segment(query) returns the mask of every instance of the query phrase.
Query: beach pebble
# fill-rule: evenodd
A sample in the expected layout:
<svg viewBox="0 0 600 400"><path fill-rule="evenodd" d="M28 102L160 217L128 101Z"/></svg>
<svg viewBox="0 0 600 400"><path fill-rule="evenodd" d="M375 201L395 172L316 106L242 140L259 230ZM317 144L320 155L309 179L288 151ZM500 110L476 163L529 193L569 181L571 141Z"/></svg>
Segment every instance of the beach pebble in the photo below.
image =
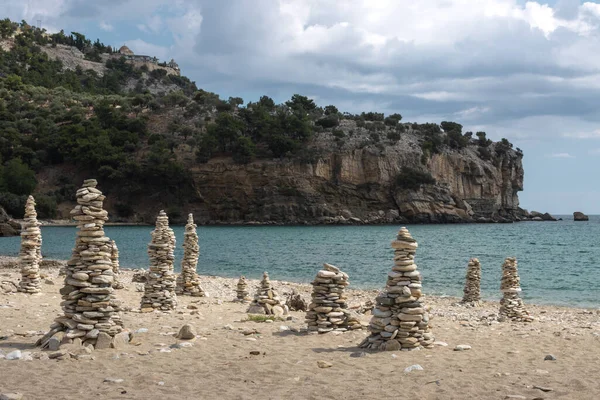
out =
<svg viewBox="0 0 600 400"><path fill-rule="evenodd" d="M441 341L436 341L432 344L439 346L445 347L449 345L445 342Z"/></svg>
<svg viewBox="0 0 600 400"><path fill-rule="evenodd" d="M505 399L528 399L524 396L520 395L508 395L503 398Z"/></svg>
<svg viewBox="0 0 600 400"><path fill-rule="evenodd" d="M179 332L176 337L179 339L184 340L190 340L195 338L196 336L196 332L192 325L188 324L184 325L183 325L179 331Z"/></svg>
<svg viewBox="0 0 600 400"><path fill-rule="evenodd" d="M454 351L464 351L472 349L470 345L457 345L454 349Z"/></svg>
<svg viewBox="0 0 600 400"><path fill-rule="evenodd" d="M23 398L23 394L15 392L11 393L0 393L0 400L19 400Z"/></svg>
<svg viewBox="0 0 600 400"><path fill-rule="evenodd" d="M555 355L549 354L545 356L544 360L546 360L555 361L556 359Z"/></svg>
<svg viewBox="0 0 600 400"><path fill-rule="evenodd" d="M260 355L260 351L250 351L250 355Z"/></svg>
<svg viewBox="0 0 600 400"><path fill-rule="evenodd" d="M120 383L124 382L124 379L118 378L112 378L108 377L110 378L105 378L104 381L106 383Z"/></svg>
<svg viewBox="0 0 600 400"><path fill-rule="evenodd" d="M134 333L146 333L148 332L148 328L140 328L136 330L135 329Z"/></svg>
<svg viewBox="0 0 600 400"><path fill-rule="evenodd" d="M317 360L317 364L319 368L329 368L333 366L334 365L328 362L323 360L319 360L318 362Z"/></svg>
<svg viewBox="0 0 600 400"><path fill-rule="evenodd" d="M16 350L6 354L5 358L8 360L17 360L22 358L22 354L20 350Z"/></svg>
<svg viewBox="0 0 600 400"><path fill-rule="evenodd" d="M354 358L358 358L367 356L367 353L365 352L354 352L350 354L350 357Z"/></svg>
<svg viewBox="0 0 600 400"><path fill-rule="evenodd" d="M540 390L544 392L548 392L553 391L553 389L548 387L540 386L533 386L534 389L536 389Z"/></svg>
<svg viewBox="0 0 600 400"><path fill-rule="evenodd" d="M404 369L405 374L406 373L409 373L413 371L419 371L424 370L423 367L418 364L414 364Z"/></svg>

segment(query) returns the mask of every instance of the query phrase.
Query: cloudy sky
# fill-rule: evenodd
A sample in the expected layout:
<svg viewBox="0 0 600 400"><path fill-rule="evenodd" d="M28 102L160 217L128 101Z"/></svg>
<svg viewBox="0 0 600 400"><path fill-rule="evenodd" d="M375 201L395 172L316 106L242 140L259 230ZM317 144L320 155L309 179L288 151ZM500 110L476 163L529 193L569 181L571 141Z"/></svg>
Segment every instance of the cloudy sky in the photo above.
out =
<svg viewBox="0 0 600 400"><path fill-rule="evenodd" d="M266 94L282 102L298 92L313 98L321 105L334 104L343 111L356 112L365 111L400 112L406 121L437 122L450 119L464 124L466 130L485 130L495 141L505 136L525 153L525 190L520 195L523 208L562 214L578 211L600 214L600 116L600 5L599 1L551 0L545 2L508 0L105 0L0 0L0 12L15 20L40 21L47 30L77 31L115 46L126 44L137 53L155 55L162 59L175 58L185 74L202 88L219 93L221 97L242 96L247 102Z"/></svg>

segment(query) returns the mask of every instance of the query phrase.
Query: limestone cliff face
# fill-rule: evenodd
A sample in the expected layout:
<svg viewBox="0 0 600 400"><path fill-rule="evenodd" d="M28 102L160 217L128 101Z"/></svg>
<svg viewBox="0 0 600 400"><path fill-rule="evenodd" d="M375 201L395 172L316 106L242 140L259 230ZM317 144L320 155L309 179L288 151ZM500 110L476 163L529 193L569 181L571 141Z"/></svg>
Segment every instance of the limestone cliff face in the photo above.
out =
<svg viewBox="0 0 600 400"><path fill-rule="evenodd" d="M324 152L309 164L283 160L254 162L246 165L236 165L229 159L213 159L206 164L195 165L192 171L200 202L191 206L201 223L232 223L249 222L272 223L330 223L457 222L517 219L521 212L517 194L523 187L523 171L520 154L511 149L487 162L478 157L477 146L470 146L460 151L447 150L428 159L425 166L421 164L421 148L410 143L401 143L395 146L341 149ZM427 169L438 182L434 185L424 185L418 190L397 189L394 181L403 166Z"/></svg>

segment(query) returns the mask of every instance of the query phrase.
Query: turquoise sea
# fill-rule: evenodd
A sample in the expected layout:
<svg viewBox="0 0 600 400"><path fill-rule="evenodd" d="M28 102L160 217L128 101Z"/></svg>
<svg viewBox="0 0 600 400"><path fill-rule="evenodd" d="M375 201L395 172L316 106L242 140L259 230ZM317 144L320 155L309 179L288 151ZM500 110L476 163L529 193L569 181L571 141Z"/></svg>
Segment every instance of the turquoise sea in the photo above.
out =
<svg viewBox="0 0 600 400"><path fill-rule="evenodd" d="M573 222L571 216L563 216L564 221L552 222L528 222L505 224L406 225L419 244L416 262L424 277L424 292L429 294L461 296L467 262L470 257L478 257L482 264L482 295L488 299L500 299L501 264L506 256L517 256L524 299L530 303L594 307L600 307L600 216L591 216L589 222ZM258 279L263 271L268 271L273 279L310 283L323 262L333 263L349 274L352 287L377 289L385 286L386 276L392 266L392 251L390 244L400 226L383 226L360 226L220 227L214 226L198 228L201 252L198 269L201 274L235 277L241 274ZM152 226L108 226L105 231L119 246L121 266L127 268L146 268L148 263L146 251ZM68 259L74 242L76 227L43 227L43 256L54 259ZM19 238L0 238L0 255L18 256ZM178 270L182 254L183 226L173 226L177 238L176 265Z"/></svg>

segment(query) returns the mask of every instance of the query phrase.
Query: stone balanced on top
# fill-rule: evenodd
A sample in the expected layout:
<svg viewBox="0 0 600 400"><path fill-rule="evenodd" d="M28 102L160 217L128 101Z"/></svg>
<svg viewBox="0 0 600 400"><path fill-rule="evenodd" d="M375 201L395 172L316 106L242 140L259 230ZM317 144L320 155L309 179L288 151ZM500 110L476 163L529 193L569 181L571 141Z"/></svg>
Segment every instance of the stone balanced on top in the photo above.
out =
<svg viewBox="0 0 600 400"><path fill-rule="evenodd" d="M103 227L109 215L103 208L104 195L96 187L98 182L94 179L87 179L76 193L77 205L71 212L72 218L76 220L79 228L71 258L67 264L64 286L60 291L63 300L61 304L64 315L56 319L50 331L36 343L46 348L53 335L63 342L79 338L84 345L90 344L98 348L109 348L112 341L117 340L122 334L126 335L125 341L128 341L128 332L123 332L121 317L117 311L121 307L114 297L112 285L114 280L111 257L112 246L109 238L105 236Z"/></svg>
<svg viewBox="0 0 600 400"><path fill-rule="evenodd" d="M187 223L185 227L183 249L184 247L184 254L181 266L181 273L178 277L176 283L176 291L177 295L188 295L198 297L203 297L206 295L200 284L200 278L196 271L198 262L199 252L198 236L196 230L197 226L194 222L192 214L189 214Z"/></svg>
<svg viewBox="0 0 600 400"><path fill-rule="evenodd" d="M148 246L148 253L150 260L150 267L147 276L147 280L143 297L141 303L141 312L151 312L156 309L167 311L175 309L177 305L177 300L175 291L176 281L176 277L174 273L174 259L175 237L173 230L169 226L168 215L161 209L156 220L156 225L155 230L151 233L152 239Z"/></svg>
<svg viewBox="0 0 600 400"><path fill-rule="evenodd" d="M325 263L323 269L318 271L317 275L312 283L313 291L311 295L312 301L306 314L306 321L308 325L308 330L320 333L325 333L333 331L344 331L358 329L362 328L357 314L347 310L346 297L344 294L345 287L349 285L348 275L335 266Z"/></svg>
<svg viewBox="0 0 600 400"><path fill-rule="evenodd" d="M426 308L419 300L422 294L421 276L414 261L414 257L418 246L416 241L412 238L407 229L403 227L399 232L396 240L392 242L392 246L395 250L394 266L389 274L385 291L378 295L369 328L372 333L361 343L360 347L378 350L411 350L422 347L432 347L434 340L429 324L429 315Z"/></svg>
<svg viewBox="0 0 600 400"><path fill-rule="evenodd" d="M41 254L41 249L42 239L41 235L40 224L37 219L37 214L35 208L35 199L30 195L26 202L24 218L22 225L21 238L21 247L19 256L20 260L21 274L21 280L17 291L32 294L41 292L41 279L39 271L39 264L42 259Z"/></svg>
<svg viewBox="0 0 600 400"><path fill-rule="evenodd" d="M240 276L239 280L237 284L236 295L236 299L234 300L240 302L244 303L248 303L252 300L249 296L249 292L247 288L247 281L245 277L246 276Z"/></svg>
<svg viewBox="0 0 600 400"><path fill-rule="evenodd" d="M461 303L476 305L480 303L481 297L480 291L481 271L481 264L477 258L473 258L469 260L467 269L464 290L464 295Z"/></svg>
<svg viewBox="0 0 600 400"><path fill-rule="evenodd" d="M115 241L111 239L111 258L112 268L114 276L113 288L118 289L123 289L124 287L123 283L119 281L118 276L119 278L120 272L119 255L119 251Z"/></svg>
<svg viewBox="0 0 600 400"><path fill-rule="evenodd" d="M278 294L273 287L270 281L268 273L264 271L263 278L258 287L253 301L246 312L253 314L259 314L274 315L280 317L288 314L289 311L287 306L282 301Z"/></svg>
<svg viewBox="0 0 600 400"><path fill-rule="evenodd" d="M501 318L506 318L514 321L531 322L533 319L525 308L524 304L519 294L521 290L516 258L512 257L507 257L503 265L503 271L501 283L501 290L503 293L503 297L500 302L500 308L499 313Z"/></svg>

